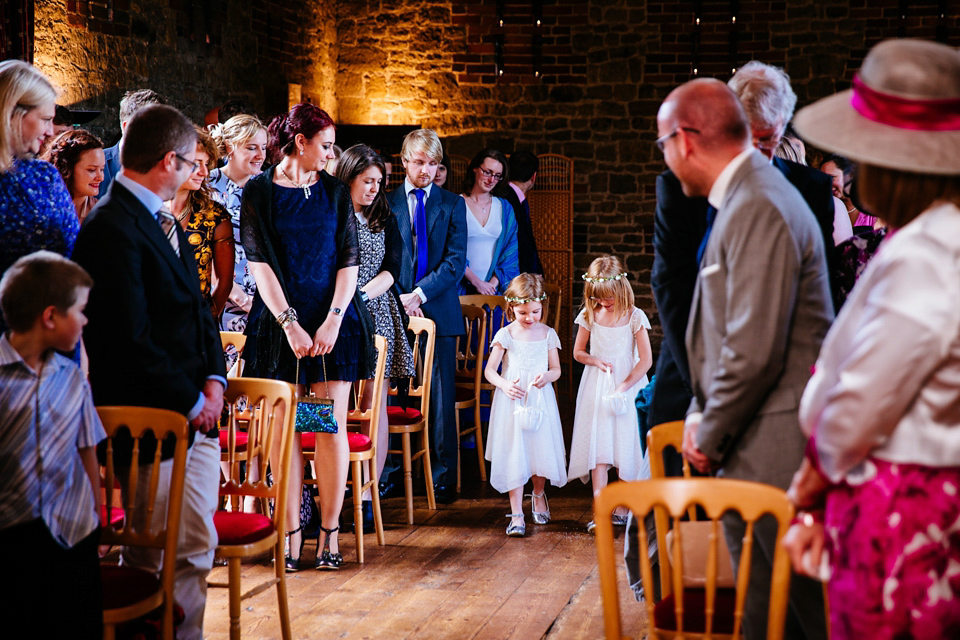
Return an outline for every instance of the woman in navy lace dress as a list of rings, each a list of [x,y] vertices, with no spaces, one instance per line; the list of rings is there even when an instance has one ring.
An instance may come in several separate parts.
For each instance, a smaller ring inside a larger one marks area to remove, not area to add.
[[[338,569],[342,561],[336,533],[346,485],[349,453],[345,422],[351,381],[370,377],[375,357],[372,343],[374,328],[364,303],[356,296],[359,254],[356,225],[348,188],[321,169],[332,154],[335,132],[333,122],[325,112],[311,104],[297,104],[287,113],[274,119],[268,127],[270,144],[282,157],[278,165],[249,180],[244,190],[241,211],[241,237],[257,290],[246,328],[245,375],[279,379],[310,387],[317,396],[333,398],[338,434],[315,434],[315,456],[321,515],[321,528],[316,565],[318,569]],[[300,534],[298,500],[289,501],[288,526],[291,530],[288,570],[299,569]],[[300,495],[302,466],[295,463],[288,491],[290,496]],[[301,459],[300,438],[294,442],[294,461]]]
[[[0,212],[0,275],[20,257],[44,249],[70,257],[79,228],[76,213],[69,193],[58,171],[52,164],[32,158],[38,153],[43,142],[53,134],[53,118],[55,114],[55,91],[47,79],[31,65],[17,60],[0,61],[0,95],[6,96],[0,106]],[[0,317],[0,331],[6,330],[6,324]]]

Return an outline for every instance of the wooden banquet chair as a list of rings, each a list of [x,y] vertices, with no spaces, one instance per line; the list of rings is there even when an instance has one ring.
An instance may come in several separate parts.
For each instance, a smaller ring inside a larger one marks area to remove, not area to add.
[[[284,566],[285,520],[288,481],[286,476],[290,471],[295,409],[293,385],[281,381],[252,378],[237,378],[231,380],[224,396],[228,411],[227,439],[231,473],[220,485],[220,495],[224,497],[247,496],[274,501],[273,517],[258,513],[219,510],[213,516],[219,539],[216,556],[226,559],[228,564],[228,583],[208,582],[209,587],[229,588],[230,639],[239,640],[241,601],[276,585],[282,638],[291,639]],[[241,559],[272,551],[275,576],[241,595]],[[242,397],[251,415],[248,427],[248,445],[241,450],[237,446],[237,403]],[[242,458],[248,471],[243,478],[232,472],[240,466],[231,462]],[[272,473],[272,482],[268,481],[268,460]]]
[[[562,303],[562,288],[558,285],[554,284],[544,283],[544,291],[548,297],[544,304],[542,319],[543,323],[551,327],[560,335],[560,324],[561,316],[560,312]]]
[[[475,446],[477,454],[481,480],[486,482],[487,478],[484,455],[482,425],[480,410],[480,402],[481,386],[484,381],[483,372],[483,356],[486,339],[486,315],[482,308],[471,305],[460,304],[465,326],[465,334],[457,338],[457,358],[455,378],[455,391],[456,395],[455,410],[458,438],[474,433]],[[460,410],[473,409],[473,423],[465,429],[461,428]],[[458,443],[457,492],[461,491],[461,448]]]
[[[506,313],[507,303],[501,295],[493,295],[489,296],[476,294],[467,294],[459,296],[461,305],[472,305],[483,309],[486,315],[485,322],[486,337],[483,347],[483,366],[485,368],[490,349],[490,344],[499,329],[508,324]],[[481,377],[481,406],[489,409],[495,387]]]
[[[390,435],[401,435],[401,450],[388,450],[388,453],[402,454],[405,492],[408,524],[414,524],[413,507],[413,482],[412,478],[413,464],[418,459],[422,461],[427,493],[428,509],[436,510],[436,504],[430,459],[429,432],[430,395],[432,383],[436,330],[434,322],[428,318],[410,317],[408,329],[414,336],[413,350],[415,365],[415,376],[404,382],[401,378],[400,385],[407,384],[407,397],[419,401],[419,409],[396,406],[388,407],[388,421]],[[420,433],[419,446],[413,451],[411,437],[415,433]],[[399,388],[390,390],[391,395],[397,395]]]
[[[665,555],[670,555],[672,594],[655,604],[650,596],[645,600],[651,638],[739,638],[753,552],[753,532],[756,521],[767,514],[776,519],[778,525],[771,581],[767,634],[768,640],[780,640],[783,636],[791,571],[788,555],[780,543],[793,515],[793,507],[782,490],[758,483],[715,478],[671,478],[634,482],[619,482],[607,486],[595,496],[596,541],[607,639],[621,638],[617,569],[618,554],[614,552],[614,533],[611,517],[616,506],[625,506],[641,519],[655,507],[663,508],[675,520],[681,518],[692,504],[701,506],[709,519],[710,531],[705,573],[706,579],[703,589],[684,588],[684,528],[677,528],[675,544],[668,554],[661,552],[661,563]],[[719,545],[725,545],[720,520],[726,511],[738,511],[747,525],[734,594],[727,594],[717,587],[720,557]],[[641,531],[639,549],[641,573],[645,593],[652,594],[654,584],[646,533]]]
[[[234,378],[242,375],[242,358],[246,340],[246,336],[243,332],[227,331],[220,331],[221,342],[225,353],[231,348],[236,354],[237,359],[230,368],[227,374],[227,378]]]
[[[163,550],[163,557],[159,577],[152,572],[125,565],[101,564],[104,635],[105,640],[114,640],[118,624],[139,618],[161,606],[161,637],[167,640],[174,639],[173,611],[174,603],[173,595],[179,526],[181,515],[189,432],[186,417],[171,410],[123,406],[102,406],[96,408],[107,435],[104,477],[106,487],[113,487],[118,477],[125,477],[127,488],[124,507],[125,518],[111,526],[101,527],[101,545],[139,546]],[[175,442],[169,485],[166,516],[157,523],[152,522],[158,490],[161,486],[161,446],[156,446],[153,460],[142,465],[139,454],[143,438],[148,435],[160,441],[171,437]],[[124,462],[119,471],[114,456],[115,439],[128,436],[134,440],[129,468]],[[104,511],[112,514],[115,491],[106,491]],[[141,483],[149,489],[146,499],[139,503],[136,499]]]

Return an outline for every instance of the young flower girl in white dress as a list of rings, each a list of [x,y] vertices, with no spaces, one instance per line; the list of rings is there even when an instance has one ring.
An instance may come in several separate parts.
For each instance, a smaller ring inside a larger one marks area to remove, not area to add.
[[[522,502],[524,485],[532,478],[533,490],[531,501],[533,522],[546,525],[550,519],[549,507],[544,491],[546,480],[558,487],[566,483],[564,444],[558,407],[552,383],[560,377],[559,339],[555,331],[541,322],[544,301],[543,282],[541,276],[523,273],[512,280],[504,295],[508,305],[506,312],[509,324],[500,329],[494,337],[485,371],[486,379],[495,386],[490,415],[486,459],[491,461],[490,482],[494,489],[509,494],[511,508],[510,523],[506,530],[507,536],[522,537],[526,534]],[[502,372],[498,373],[502,361]]]

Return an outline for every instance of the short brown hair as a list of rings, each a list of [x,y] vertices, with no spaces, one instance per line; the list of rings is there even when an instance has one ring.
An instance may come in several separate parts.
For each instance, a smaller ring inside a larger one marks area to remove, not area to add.
[[[196,143],[197,137],[195,125],[176,109],[166,105],[150,105],[135,113],[128,123],[120,153],[121,165],[135,172],[143,174],[147,173],[160,162],[170,150],[181,154],[189,152]]]
[[[79,265],[60,255],[49,251],[41,250],[20,258],[5,272],[0,282],[0,308],[9,327],[16,332],[28,332],[47,307],[54,306],[60,313],[65,313],[76,303],[78,288],[92,288],[93,281],[89,274]]]
[[[165,100],[158,94],[154,91],[149,89],[140,89],[126,92],[120,102],[119,111],[119,118],[121,123],[128,122],[137,112],[145,107],[156,104],[166,104]]]
[[[857,194],[870,214],[877,216],[894,229],[901,228],[916,218],[937,201],[950,201],[960,207],[960,175],[938,175],[914,173],[866,164],[858,166]]]

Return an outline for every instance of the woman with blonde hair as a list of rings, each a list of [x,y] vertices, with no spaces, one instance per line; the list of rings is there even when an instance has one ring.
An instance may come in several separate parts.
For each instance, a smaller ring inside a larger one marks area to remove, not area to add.
[[[55,167],[48,163],[34,158],[47,138],[52,137],[56,92],[46,77],[29,64],[18,60],[0,61],[0,211],[4,212],[0,220],[0,273],[4,272],[20,257],[44,248],[69,257],[72,253],[79,227],[76,211],[64,181]],[[6,330],[6,324],[0,317],[0,331]]]
[[[173,199],[167,203],[172,214],[184,230],[189,244],[192,248],[197,267],[201,290],[211,309],[214,318],[218,318],[232,289],[234,269],[234,241],[230,216],[225,207],[211,198],[212,188],[205,182],[211,169],[215,167],[219,156],[217,147],[211,135],[204,129],[197,127],[197,148],[195,169],[181,185]]]
[[[212,170],[208,179],[213,199],[224,206],[230,214],[234,238],[234,269],[233,284],[223,309],[220,324],[221,330],[242,332],[246,326],[247,319],[256,291],[256,283],[248,268],[246,254],[240,239],[240,211],[242,190],[251,177],[259,174],[266,157],[267,141],[267,129],[255,115],[237,114],[222,124],[212,125],[209,129],[218,147],[219,155],[227,161],[226,165]]]
[[[796,570],[828,579],[831,637],[835,640],[859,638],[954,638],[960,626],[960,583],[957,579],[960,556],[960,355],[960,56],[956,49],[928,41],[903,39],[881,42],[869,52],[850,90],[824,99],[800,111],[794,121],[799,133],[817,147],[842,154],[858,163],[857,195],[866,207],[889,225],[891,231],[858,281],[826,337],[800,405],[800,426],[810,437],[807,455],[787,494],[801,512],[784,540]]]

